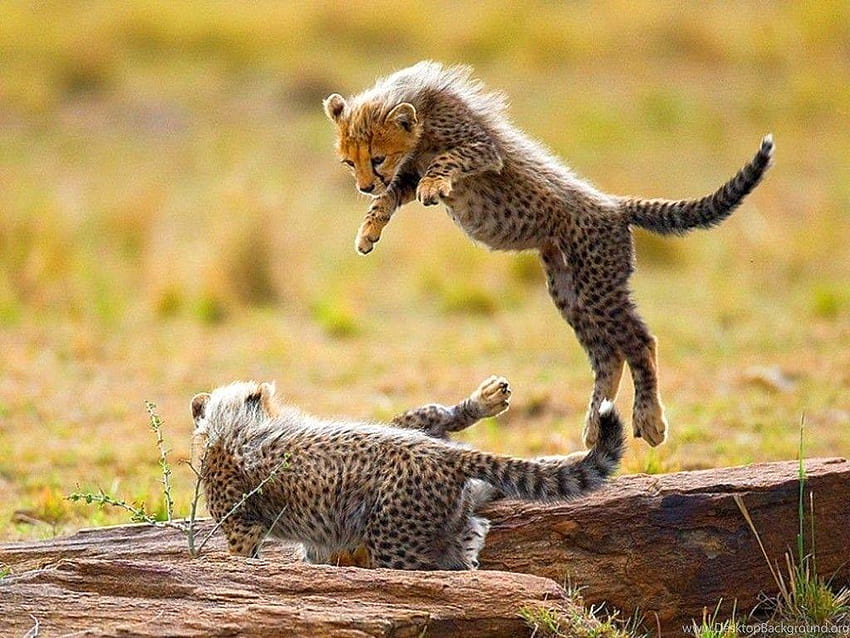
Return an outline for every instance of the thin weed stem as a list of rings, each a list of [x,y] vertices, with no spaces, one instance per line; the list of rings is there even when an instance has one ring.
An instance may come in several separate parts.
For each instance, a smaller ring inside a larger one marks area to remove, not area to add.
[[[186,533],[190,556],[194,557],[198,555],[195,546],[195,541],[197,512],[206,462],[207,455],[209,447],[206,441],[205,442],[199,464],[200,470],[196,469],[191,462],[188,465],[194,474],[196,478],[193,490],[193,494],[190,506],[190,512],[188,526]],[[193,439],[192,449],[194,453],[196,439]]]
[[[194,558],[198,556],[214,533],[251,497],[260,492],[265,485],[287,466],[289,458],[288,454],[256,487],[245,494],[216,524],[198,545],[197,542],[197,518],[209,444],[205,443],[198,470],[190,461],[186,463],[195,476],[193,494],[188,518],[174,520],[174,504],[171,493],[172,486],[171,482],[172,470],[167,458],[169,451],[166,447],[162,431],[163,423],[156,411],[156,405],[151,402],[145,402],[151,429],[155,432],[162,478],[163,491],[166,508],[166,520],[159,520],[145,509],[144,504],[138,506],[114,497],[99,489],[97,493],[87,492],[73,492],[66,497],[68,501],[120,508],[128,512],[133,522],[144,523],[157,527],[175,529],[186,536],[190,556]],[[285,511],[281,510],[274,522],[273,528]]]
[[[200,553],[208,541],[223,524],[226,521],[254,495],[262,491],[262,488],[278,474],[282,470],[288,465],[289,455],[287,454],[275,468],[254,488],[250,492],[244,493],[237,503],[222,517],[205,537],[198,547],[197,552]]]
[[[146,400],[145,407],[149,417],[149,426],[157,436],[157,445],[159,452],[159,463],[161,468],[162,476],[163,491],[166,509],[166,515],[169,522],[173,520],[173,509],[174,505],[171,490],[171,477],[172,471],[167,458],[169,451],[165,446],[165,444],[162,432],[163,423],[156,411],[156,404]]]
[[[758,544],[772,575],[775,582],[780,591],[783,595],[787,594],[785,586],[781,576],[778,571],[774,567],[769,558],[759,534],[745,505],[742,498],[739,494],[734,494],[733,499],[738,507],[756,539]]]
[[[804,447],[805,412],[801,416],[799,429],[800,433],[799,438],[798,456],[799,462],[798,475],[799,487],[798,510],[798,523],[799,527],[797,539],[798,558],[802,562],[804,559],[804,523],[805,519],[804,504],[804,492],[806,480],[806,476],[803,451]]]

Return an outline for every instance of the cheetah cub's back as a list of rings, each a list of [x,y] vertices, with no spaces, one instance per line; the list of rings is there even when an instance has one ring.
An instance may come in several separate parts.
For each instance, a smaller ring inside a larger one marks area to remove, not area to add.
[[[588,355],[595,379],[585,421],[585,444],[594,445],[599,433],[599,407],[604,399],[615,399],[624,367],[627,363],[635,385],[632,432],[654,446],[666,439],[667,425],[658,388],[656,341],[636,309],[627,283],[634,268],[632,225],[663,234],[683,235],[693,229],[714,227],[731,214],[763,178],[773,159],[773,137],[765,136],[755,156],[715,192],[700,198],[679,200],[648,199],[607,194],[577,176],[549,150],[511,124],[503,94],[487,90],[467,66],[446,67],[433,61],[424,61],[380,79],[374,86],[347,99],[334,93],[324,100],[324,110],[336,129],[338,156],[352,173],[358,190],[373,199],[356,235],[356,249],[363,255],[371,252],[396,210],[416,198],[426,206],[442,203],[453,220],[473,239],[495,250],[539,250],[550,295]]]

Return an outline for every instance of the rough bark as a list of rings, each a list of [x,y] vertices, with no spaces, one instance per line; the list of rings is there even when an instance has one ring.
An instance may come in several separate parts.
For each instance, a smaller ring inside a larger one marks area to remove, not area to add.
[[[560,587],[550,580],[533,576],[498,572],[458,573],[430,573],[307,566],[285,560],[287,555],[271,552],[263,559],[245,561],[217,551],[192,561],[184,557],[175,559],[125,558],[120,555],[133,555],[132,550],[104,558],[62,558],[45,568],[7,577],[0,587],[0,616],[9,635],[22,635],[38,623],[40,637],[81,631],[86,636],[332,636],[344,637],[389,636],[453,636],[522,636],[531,633],[517,613],[527,605],[571,604]],[[161,537],[169,533],[158,530],[152,537]]]
[[[657,613],[664,635],[682,635],[682,625],[723,601],[721,612],[729,615],[735,600],[739,614],[749,612],[758,602],[760,592],[778,592],[762,552],[732,496],[741,496],[771,560],[787,575],[783,553],[796,547],[799,496],[798,463],[791,461],[661,475],[629,475],[614,480],[607,489],[576,502],[544,505],[510,502],[496,503],[484,512],[495,521],[481,556],[481,568],[533,574],[582,587],[582,597],[590,604],[608,603],[629,615],[639,608],[653,628]],[[850,463],[843,459],[813,459],[805,462],[806,551],[816,550],[818,572],[838,585],[850,582]],[[809,494],[814,498],[815,544],[810,543]]]
[[[269,544],[258,559],[247,560],[227,555],[221,537],[198,559],[188,558],[185,538],[178,532],[141,524],[83,531],[68,538],[0,546],[0,560],[13,568],[13,574],[0,581],[0,623],[3,635],[22,636],[37,626],[37,636],[74,635],[88,636],[327,636],[344,638],[444,636],[530,636],[531,630],[517,614],[524,607],[559,605],[578,612],[561,587],[550,580],[530,575],[496,572],[411,572],[311,566],[296,562],[294,549],[281,543]]]
[[[722,600],[727,611],[736,598],[738,611],[753,607],[760,591],[775,591],[775,586],[756,542],[732,496],[741,495],[772,560],[784,566],[783,553],[797,544],[799,487],[796,461],[654,476],[639,475],[617,478],[601,493],[570,503],[535,504],[507,501],[494,504],[485,512],[494,522],[481,560],[483,571],[467,573],[427,573],[295,565],[293,549],[279,543],[264,548],[261,560],[247,561],[225,555],[220,536],[200,559],[188,559],[184,537],[177,532],[138,525],[87,531],[51,541],[0,545],[0,561],[12,567],[12,574],[0,581],[0,616],[18,636],[40,622],[40,636],[87,629],[89,635],[245,635],[418,636],[426,625],[428,636],[521,636],[530,633],[516,614],[525,605],[570,605],[559,585],[569,580],[591,604],[605,602],[629,614],[639,608],[654,629],[656,613],[665,636],[681,635],[681,626]],[[850,582],[850,464],[838,458],[806,461],[806,493],[814,493],[817,567],[838,584]]]

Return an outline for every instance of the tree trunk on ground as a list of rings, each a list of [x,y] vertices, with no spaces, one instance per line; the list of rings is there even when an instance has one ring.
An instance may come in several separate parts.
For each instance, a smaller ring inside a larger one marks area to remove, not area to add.
[[[628,614],[639,608],[652,629],[657,615],[665,636],[682,635],[681,626],[723,600],[723,612],[730,613],[733,599],[742,613],[756,604],[759,592],[776,590],[763,556],[732,496],[741,495],[772,561],[784,566],[783,553],[797,544],[799,486],[796,461],[656,476],[624,476],[591,497],[570,503],[535,504],[506,501],[493,504],[484,513],[494,521],[481,560],[484,571],[465,573],[427,573],[295,565],[292,548],[277,543],[264,549],[261,560],[248,561],[225,555],[220,535],[201,559],[190,559],[181,533],[144,526],[126,526],[87,531],[51,541],[0,545],[0,562],[10,566],[13,573],[0,581],[0,616],[14,635],[21,635],[39,622],[40,636],[89,629],[88,635],[239,635],[418,636],[427,624],[427,636],[522,636],[530,633],[516,614],[524,606],[571,605],[559,585],[570,581],[589,603],[606,602]],[[837,584],[850,582],[850,463],[837,459],[806,461],[806,494],[814,492],[817,567]]]
[[[419,637],[487,636],[528,636],[531,631],[517,614],[525,605],[569,604],[562,589],[552,581],[534,576],[496,572],[478,573],[429,573],[310,566],[298,563],[270,560],[245,560],[215,552],[199,559],[157,560],[118,557],[62,559],[49,568],[8,577],[9,584],[0,584],[0,614],[6,635],[22,636],[38,623],[39,637],[83,631],[85,636],[248,636]]]
[[[608,488],[577,502],[544,505],[499,501],[482,513],[495,521],[481,555],[481,568],[533,574],[581,587],[582,597],[590,604],[606,603],[630,615],[639,609],[646,617],[649,627],[654,627],[656,613],[666,636],[682,635],[681,626],[701,617],[704,606],[712,611],[722,598],[721,617],[730,617],[735,600],[739,617],[748,613],[758,602],[760,592],[778,592],[757,542],[732,496],[741,496],[772,562],[788,576],[783,553],[797,547],[799,490],[798,462],[778,462],[739,467],[656,475],[630,475],[613,480]],[[838,585],[850,582],[850,463],[843,459],[813,459],[805,462],[806,551],[816,550],[818,572]],[[815,544],[810,543],[809,492],[814,495]]]

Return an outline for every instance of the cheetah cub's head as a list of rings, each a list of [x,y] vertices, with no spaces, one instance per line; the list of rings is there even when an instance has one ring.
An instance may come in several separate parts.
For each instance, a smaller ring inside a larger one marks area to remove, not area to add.
[[[336,125],[337,133],[336,149],[342,163],[349,167],[355,178],[357,188],[362,193],[375,197],[384,193],[397,174],[405,159],[414,151],[422,131],[422,125],[418,118],[415,107],[409,103],[388,104],[378,100],[352,100],[349,104],[340,94],[332,94],[323,101],[326,116]]]
[[[240,427],[249,427],[254,424],[258,424],[279,414],[280,406],[275,395],[275,383],[250,382],[237,382],[217,388],[210,393],[200,393],[194,396],[191,402],[191,411],[195,425],[194,436],[202,436],[213,438],[227,428]]]

